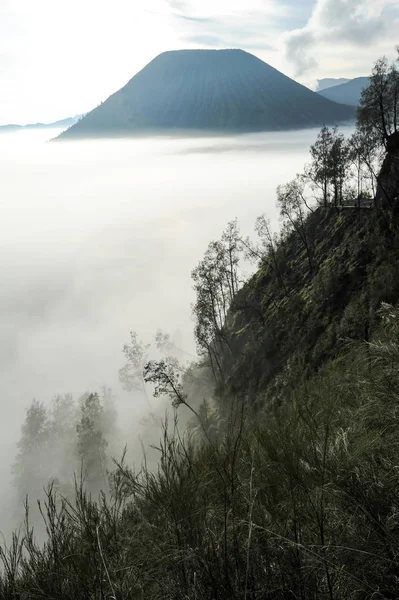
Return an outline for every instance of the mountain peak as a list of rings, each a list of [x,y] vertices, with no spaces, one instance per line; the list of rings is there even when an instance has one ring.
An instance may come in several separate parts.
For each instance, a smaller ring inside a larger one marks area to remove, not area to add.
[[[155,58],[120,90],[114,94],[101,105],[86,115],[81,121],[62,134],[61,138],[120,136],[184,131],[217,132],[245,132],[303,128],[346,121],[354,118],[354,109],[340,106],[325,99],[289,78],[248,52],[238,49],[220,50],[181,50],[164,52]]]
[[[370,80],[368,77],[356,77],[356,78],[340,84],[322,90],[318,92],[321,96],[334,102],[358,107],[363,89],[369,86]]]

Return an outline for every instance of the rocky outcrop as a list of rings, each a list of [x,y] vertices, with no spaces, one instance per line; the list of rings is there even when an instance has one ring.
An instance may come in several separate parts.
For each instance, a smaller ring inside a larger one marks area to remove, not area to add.
[[[381,171],[378,180],[378,186],[376,198],[376,205],[387,205],[391,206],[398,203],[399,197],[399,132],[396,132],[387,139],[387,154],[383,163]]]

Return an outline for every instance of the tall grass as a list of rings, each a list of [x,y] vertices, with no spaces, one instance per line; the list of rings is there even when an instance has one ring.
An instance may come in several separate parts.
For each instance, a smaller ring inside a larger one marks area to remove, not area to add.
[[[111,479],[111,497],[90,498],[82,482],[77,482],[74,502],[62,498],[50,487],[40,507],[48,538],[44,544],[39,544],[29,523],[28,506],[24,527],[14,535],[9,546],[1,546],[0,598],[9,599],[74,599],[213,600],[258,599],[345,600],[397,598],[399,586],[399,434],[399,341],[398,311],[386,306],[383,315],[386,327],[373,343],[364,344],[332,363],[310,381],[300,383],[280,407],[251,419],[244,411],[236,410],[223,436],[197,439],[179,434],[175,424],[166,425],[158,447],[159,465],[155,472],[143,465],[140,473],[134,473],[120,460]]]

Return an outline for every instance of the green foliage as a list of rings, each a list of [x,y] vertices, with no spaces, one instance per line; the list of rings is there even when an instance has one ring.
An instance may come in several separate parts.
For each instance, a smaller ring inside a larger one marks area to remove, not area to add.
[[[395,63],[390,66],[386,57],[382,57],[375,64],[370,80],[370,85],[362,91],[360,106],[358,112],[358,120],[361,130],[365,132],[369,137],[388,147],[388,141],[391,136],[398,132],[399,94],[399,71]]]
[[[328,127],[323,127],[320,132],[314,145],[312,145],[310,151],[312,159],[312,163],[308,165],[305,171],[305,179],[310,181],[313,190],[316,194],[316,198],[319,203],[325,206],[331,204],[336,207],[343,204],[346,190],[344,188],[347,182],[350,160],[350,148],[349,144],[342,133],[341,134],[335,126],[331,131]]]
[[[4,567],[0,582],[1,598],[56,598],[60,600],[95,598],[189,599],[230,598],[283,598],[350,600],[397,598],[399,525],[397,510],[399,479],[397,468],[399,429],[397,406],[399,396],[399,310],[384,304],[380,313],[381,327],[371,342],[350,346],[350,355],[331,362],[309,380],[298,380],[295,388],[286,389],[284,402],[273,411],[264,411],[254,420],[245,416],[242,410],[230,411],[230,425],[223,439],[204,441],[198,446],[166,426],[159,448],[159,466],[156,472],[143,468],[139,475],[130,471],[122,460],[115,475],[112,499],[92,501],[78,484],[74,502],[60,501],[49,488],[46,503],[41,506],[49,538],[43,546],[36,544],[28,519],[25,528],[0,555]]]

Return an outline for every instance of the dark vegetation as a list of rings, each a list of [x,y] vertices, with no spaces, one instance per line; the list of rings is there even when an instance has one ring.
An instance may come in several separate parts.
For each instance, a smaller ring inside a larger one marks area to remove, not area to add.
[[[158,448],[158,468],[152,471],[144,461],[140,472],[129,468],[123,456],[112,469],[107,465],[108,487],[98,496],[88,482],[77,480],[75,496],[59,495],[51,482],[40,506],[48,536],[44,544],[36,543],[27,512],[25,527],[0,552],[3,563],[0,597],[18,599],[159,599],[222,600],[233,599],[370,600],[399,598],[399,482],[398,461],[399,341],[398,276],[399,214],[395,174],[398,96],[398,72],[378,63],[369,89],[363,94],[357,131],[352,139],[346,142],[336,130],[323,129],[311,151],[311,163],[302,175],[277,190],[283,226],[278,236],[272,233],[265,216],[257,220],[258,243],[241,238],[237,223],[230,223],[219,241],[212,242],[192,276],[197,298],[193,308],[199,360],[188,367],[181,366],[169,336],[159,333],[155,343],[163,358],[150,360],[150,347],[139,340],[134,332],[124,350],[126,365],[119,371],[122,384],[127,388],[169,397],[176,410],[176,420],[165,424]],[[101,402],[92,395],[82,401],[78,420],[74,420],[80,455],[91,473],[104,463],[106,445],[100,424]],[[27,414],[31,432],[24,425],[19,458],[19,473],[25,465],[26,437],[36,439],[49,429],[41,406],[35,403]],[[256,260],[259,270],[243,283],[239,264],[244,257]],[[192,420],[186,432],[177,424],[177,409],[191,410]],[[366,196],[373,199],[371,210],[361,203]]]
[[[72,127],[60,135],[58,139],[70,139],[111,136],[115,137],[162,133],[203,132],[219,132],[223,133],[278,130],[335,124],[345,121],[354,121],[356,109],[329,101],[289,78],[249,53],[239,50],[208,51],[190,50],[163,53],[156,58],[123,87]]]

